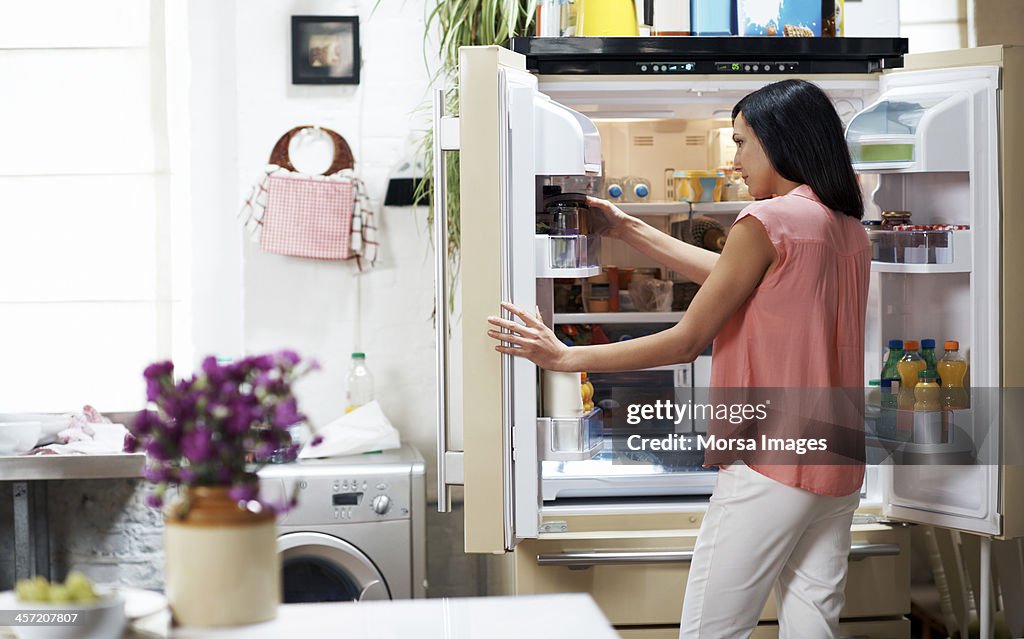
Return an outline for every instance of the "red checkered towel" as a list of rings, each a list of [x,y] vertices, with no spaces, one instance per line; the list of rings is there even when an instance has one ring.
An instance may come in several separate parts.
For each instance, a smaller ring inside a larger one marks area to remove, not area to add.
[[[329,260],[349,259],[353,214],[356,196],[352,180],[286,173],[278,173],[267,177],[266,186],[267,193],[266,208],[262,218],[261,247],[267,252],[291,256]]]

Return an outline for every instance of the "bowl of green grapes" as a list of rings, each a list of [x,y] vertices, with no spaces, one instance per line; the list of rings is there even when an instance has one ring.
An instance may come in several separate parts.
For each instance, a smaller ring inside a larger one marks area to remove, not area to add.
[[[73,570],[63,583],[51,582],[40,576],[29,579],[18,580],[14,592],[0,593],[0,610],[9,610],[12,618],[7,621],[20,639],[120,639],[126,626],[126,620],[123,597],[116,592],[109,592],[96,587],[84,574]]]

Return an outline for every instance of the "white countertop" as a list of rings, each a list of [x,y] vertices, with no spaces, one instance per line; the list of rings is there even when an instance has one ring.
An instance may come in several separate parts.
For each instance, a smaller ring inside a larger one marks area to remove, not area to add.
[[[278,639],[284,637],[300,637],[304,639],[409,639],[518,639],[538,637],[557,637],[561,639],[617,639],[618,635],[588,594],[576,593],[510,597],[447,598],[348,603],[293,604],[279,606],[276,620],[266,623],[226,629],[176,628],[167,632],[157,627],[167,621],[150,618],[150,623],[138,623],[136,633],[126,633],[126,639],[164,637],[171,639]]]

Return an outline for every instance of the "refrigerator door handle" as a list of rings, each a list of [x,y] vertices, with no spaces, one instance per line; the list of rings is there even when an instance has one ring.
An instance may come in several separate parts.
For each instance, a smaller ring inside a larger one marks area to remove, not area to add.
[[[693,550],[683,551],[628,551],[616,552],[598,551],[590,552],[584,551],[541,554],[537,554],[537,564],[543,566],[563,566],[580,569],[594,566],[665,563],[689,563],[693,557]],[[895,556],[900,554],[900,546],[896,544],[852,544],[848,560],[857,561],[872,557]]]
[[[435,261],[434,268],[435,283],[436,339],[436,375],[437,385],[436,408],[437,446],[437,490],[438,512],[446,513],[451,510],[447,462],[450,454],[448,450],[448,367],[449,357],[448,344],[449,322],[448,311],[447,232],[447,190],[444,151],[459,150],[458,118],[444,116],[445,89],[440,89],[435,92],[433,103],[433,197]]]

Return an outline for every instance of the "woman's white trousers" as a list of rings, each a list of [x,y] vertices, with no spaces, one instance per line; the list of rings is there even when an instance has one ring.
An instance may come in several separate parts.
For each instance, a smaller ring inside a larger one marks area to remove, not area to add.
[[[680,639],[727,639],[748,637],[755,626],[773,586],[776,594],[781,639],[828,639],[837,636],[839,615],[844,603],[844,590],[851,539],[850,534],[853,513],[859,503],[859,492],[843,497],[822,496],[774,481],[739,462],[721,470],[695,545],[682,608]]]

